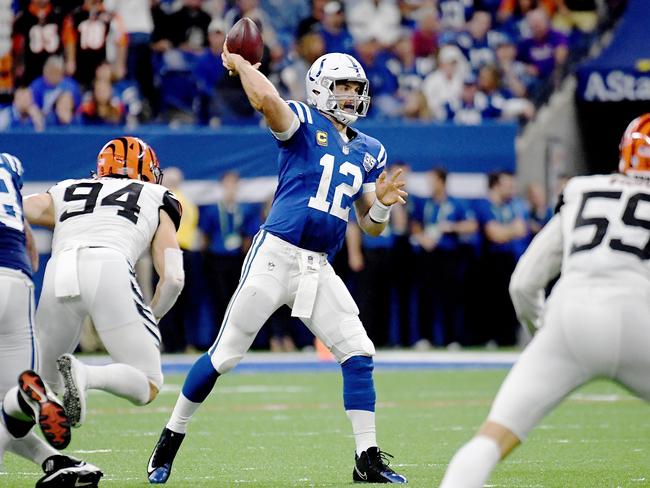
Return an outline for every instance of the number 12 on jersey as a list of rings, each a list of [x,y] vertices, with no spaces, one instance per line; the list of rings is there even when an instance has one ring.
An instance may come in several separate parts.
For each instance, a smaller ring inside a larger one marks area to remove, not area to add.
[[[363,182],[363,178],[359,167],[347,161],[340,165],[338,173],[344,176],[352,175],[353,179],[352,185],[342,182],[336,186],[333,198],[331,203],[327,201],[329,191],[334,173],[334,167],[335,159],[333,155],[329,154],[325,154],[320,160],[320,165],[323,166],[323,170],[315,198],[310,196],[308,207],[328,213],[347,222],[349,215],[350,207],[342,205],[343,196],[354,197],[361,187]]]

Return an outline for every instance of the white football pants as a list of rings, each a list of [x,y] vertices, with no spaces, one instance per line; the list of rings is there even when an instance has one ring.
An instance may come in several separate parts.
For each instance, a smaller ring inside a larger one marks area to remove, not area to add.
[[[359,311],[347,288],[328,263],[326,254],[308,251],[295,246],[261,229],[256,236],[244,262],[239,284],[230,301],[218,336],[209,351],[215,369],[222,374],[233,368],[243,357],[261,328],[274,311],[284,304],[294,308],[301,279],[308,275],[301,288],[305,288],[305,299],[308,304],[310,291],[315,293],[310,315],[300,317],[305,324],[332,352],[340,363],[355,355],[374,356],[375,350],[358,316]]]
[[[621,285],[613,286],[565,283],[562,287],[553,291],[548,303],[541,328],[515,364],[499,390],[489,415],[489,420],[502,424],[523,441],[532,428],[551,410],[573,390],[596,377],[610,378],[620,383],[645,400],[650,401],[650,292],[647,286]]]
[[[36,314],[37,336],[42,377],[57,391],[61,391],[62,383],[56,367],[56,360],[61,354],[73,352],[79,342],[84,319],[89,314],[102,341],[113,361],[130,365],[143,372],[151,382],[160,388],[163,382],[160,355],[160,334],[148,304],[144,302],[134,271],[123,254],[108,248],[81,248],[77,254],[79,296],[58,299],[54,294],[57,259],[54,255],[47,264],[42,291]]]

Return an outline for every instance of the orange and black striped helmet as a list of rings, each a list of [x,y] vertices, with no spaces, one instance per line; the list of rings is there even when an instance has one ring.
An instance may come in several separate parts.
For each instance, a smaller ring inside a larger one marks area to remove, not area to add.
[[[629,124],[624,133],[619,147],[620,153],[619,169],[620,173],[650,172],[650,113],[646,113],[636,118]]]
[[[114,176],[121,176],[159,184],[162,182],[163,174],[154,150],[140,138],[129,136],[112,139],[100,150],[97,160],[97,177]]]

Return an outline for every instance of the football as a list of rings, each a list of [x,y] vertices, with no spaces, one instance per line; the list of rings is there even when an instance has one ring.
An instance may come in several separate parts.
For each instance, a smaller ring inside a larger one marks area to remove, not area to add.
[[[244,17],[233,25],[227,34],[226,39],[226,45],[229,52],[241,55],[241,56],[252,64],[259,62],[262,57],[264,44],[259,30],[255,22],[248,17]]]

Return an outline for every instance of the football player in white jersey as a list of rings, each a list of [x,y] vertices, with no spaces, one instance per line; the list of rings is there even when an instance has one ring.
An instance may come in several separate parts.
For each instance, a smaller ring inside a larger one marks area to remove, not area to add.
[[[377,443],[375,424],[375,392],[372,372],[375,349],[358,316],[359,311],[351,295],[328,261],[343,244],[349,213],[356,210],[359,226],[368,234],[379,235],[387,224],[391,205],[404,202],[406,194],[399,170],[389,176],[385,170],[387,159],[385,148],[379,141],[351,127],[358,117],[365,116],[369,106],[369,83],[361,66],[352,56],[339,53],[326,54],[315,61],[306,76],[308,103],[283,100],[269,80],[241,56],[229,53],[224,44],[223,64],[231,71],[238,74],[251,105],[263,115],[278,145],[279,182],[268,217],[255,238],[244,262],[239,284],[226,310],[219,334],[208,353],[200,357],[191,368],[171,416],[152,454],[147,468],[150,483],[165,483],[169,477],[175,456],[185,435],[188,421],[210,392],[219,376],[227,373],[241,360],[264,323],[277,309],[286,304],[331,351],[342,366],[344,407],[351,422],[356,446],[353,480],[361,482],[404,484],[407,479],[393,470]]]
[[[565,188],[556,214],[535,238],[517,265],[510,282],[510,293],[520,321],[531,329],[540,329],[517,361],[499,390],[487,419],[474,438],[462,447],[451,460],[440,488],[471,488],[483,486],[495,465],[524,440],[532,428],[574,389],[596,377],[607,377],[623,385],[643,399],[650,402],[650,303],[647,299],[650,295],[650,113],[632,120],[624,133],[620,147],[619,174],[578,177],[571,179]],[[561,276],[548,299],[544,304],[544,286],[561,271]]]
[[[40,374],[55,391],[64,391],[63,402],[72,427],[81,425],[86,417],[86,389],[100,389],[127,399],[137,405],[145,405],[155,398],[163,382],[160,359],[160,336],[156,323],[173,305],[184,284],[182,255],[175,235],[182,213],[179,202],[161,183],[162,175],[156,155],[150,146],[137,137],[119,137],[108,142],[98,154],[95,178],[61,181],[45,193],[25,198],[25,214],[30,223],[54,227],[52,257],[47,264],[41,296],[36,315],[37,337],[40,348]],[[114,363],[103,366],[85,365],[70,354],[78,343],[84,319],[89,314],[102,341]],[[133,267],[140,255],[150,248],[159,280],[151,304],[144,303]]]
[[[59,453],[56,449],[64,449],[70,441],[70,425],[62,406],[57,397],[52,394],[38,375],[33,370],[38,368],[38,354],[34,337],[33,316],[34,304],[32,274],[38,267],[38,259],[29,225],[24,219],[21,190],[22,186],[23,166],[17,157],[3,152],[0,156],[0,398],[2,402],[2,413],[0,417],[0,472],[4,452],[9,451],[22,456],[42,466],[46,474],[35,483],[37,488],[53,487],[96,486],[102,474],[98,468],[82,461]],[[48,446],[33,430],[36,421],[45,437],[53,447]],[[18,377],[20,388],[15,384]]]

